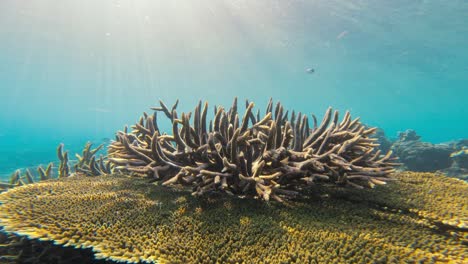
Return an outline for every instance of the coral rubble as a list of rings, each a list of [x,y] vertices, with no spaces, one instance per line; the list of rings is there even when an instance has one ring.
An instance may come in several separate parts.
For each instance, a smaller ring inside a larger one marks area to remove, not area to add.
[[[80,175],[13,188],[0,195],[0,223],[7,231],[61,245],[92,249],[98,258],[129,262],[180,263],[383,263],[434,262],[463,263],[468,257],[467,245],[468,241],[468,184],[462,181],[430,173],[403,173],[395,175],[396,180],[384,187],[361,190],[330,185],[326,193],[322,193],[324,185],[316,185],[313,194],[320,194],[321,198],[307,197],[291,202],[288,206],[278,203],[267,204],[253,199],[242,199],[213,193],[197,199],[181,190],[148,185],[146,180],[116,175],[106,175],[99,177],[85,177]]]
[[[144,114],[129,133],[127,130],[118,132],[116,139],[108,148],[109,160],[116,165],[117,170],[148,176],[155,180],[162,181],[162,185],[173,185],[178,184],[193,187],[193,195],[200,195],[213,191],[217,191],[240,196],[256,196],[266,200],[273,199],[279,201],[296,196],[303,190],[315,183],[333,183],[361,188],[385,183],[396,164],[390,152],[383,156],[375,148],[377,139],[370,137],[377,129],[365,127],[357,118],[353,120],[347,111],[340,123],[337,111],[327,110],[321,124],[312,114],[313,128],[309,127],[308,116],[300,113],[291,112],[291,117],[279,102],[275,107],[271,99],[263,116],[259,112],[254,112],[254,104],[247,101],[245,113],[240,116],[236,97],[231,108],[227,110],[220,106],[215,107],[213,120],[207,125],[208,104],[200,102],[192,112],[178,114],[176,110],[178,102],[170,109],[161,101],[159,107],[151,108],[156,111],[153,115]],[[170,120],[172,127],[172,134],[164,134],[158,129],[157,112],[161,112]]]

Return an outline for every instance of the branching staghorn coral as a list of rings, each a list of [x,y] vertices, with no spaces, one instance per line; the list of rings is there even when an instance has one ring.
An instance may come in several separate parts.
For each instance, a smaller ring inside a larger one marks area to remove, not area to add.
[[[70,171],[68,161],[69,163],[68,155],[68,151],[64,152],[63,151],[64,144],[60,144],[57,148],[57,155],[60,161],[60,164],[58,170],[58,177],[60,178],[67,177],[70,175]]]
[[[83,173],[88,176],[98,176],[104,174],[110,174],[112,171],[111,163],[107,160],[101,155],[99,159],[96,159],[96,154],[104,145],[103,143],[94,149],[91,149],[93,143],[87,142],[83,150],[82,155],[76,154],[78,161],[74,166],[75,171]]]
[[[39,174],[39,180],[45,180],[52,179],[52,171],[53,163],[49,163],[45,170],[40,165],[37,169],[37,170]],[[31,179],[30,180],[29,183],[33,183],[32,177],[27,177]],[[29,176],[31,175],[28,170],[27,171],[27,172]]]
[[[311,129],[307,116],[293,111],[289,117],[288,113],[279,102],[274,106],[271,98],[263,117],[259,110],[254,114],[252,102],[246,101],[246,109],[242,117],[238,112],[237,97],[228,111],[220,106],[214,108],[214,119],[207,124],[208,103],[199,102],[193,112],[177,114],[178,100],[170,109],[160,100],[160,107],[151,108],[156,111],[151,115],[145,113],[129,132],[126,130],[117,132],[116,139],[108,148],[109,160],[116,165],[116,169],[146,175],[167,185],[180,184],[194,187],[193,195],[202,195],[213,190],[241,196],[256,196],[266,200],[273,199],[278,201],[298,195],[304,188],[317,182],[349,185],[357,188],[385,184],[396,163],[390,152],[382,157],[374,148],[378,146],[370,136],[375,132],[376,128],[366,128],[358,119],[352,119],[348,111],[340,122],[338,111],[327,110],[321,123],[317,124],[317,118],[312,114],[313,124]],[[162,112],[172,122],[172,134],[163,134],[158,127],[157,112]]]
[[[68,156],[68,151],[63,151],[64,145],[60,144],[57,148],[57,155],[59,159],[59,166],[57,172],[57,177],[60,178],[68,177],[75,173],[80,173],[89,176],[97,176],[105,174],[111,174],[113,170],[113,165],[106,159],[108,158],[101,155],[99,159],[96,159],[96,153],[105,145],[99,145],[96,149],[91,149],[92,145],[89,141],[83,149],[82,156],[75,154],[78,160],[73,165],[72,169],[70,169],[70,162]],[[14,187],[46,180],[53,179],[53,163],[49,163],[45,169],[41,166],[37,166],[38,177],[34,177],[30,170],[27,168],[22,176],[20,168],[12,174],[8,182],[0,182],[0,192]]]
[[[23,181],[21,179],[21,170],[19,169],[17,169],[10,177],[9,181],[1,183],[2,191],[13,187],[22,185]]]
[[[110,174],[113,170],[112,165],[107,159],[101,155],[99,159],[96,159],[96,154],[104,145],[102,144],[95,148],[91,150],[92,144],[91,142],[87,142],[82,152],[81,157],[79,154],[75,154],[77,161],[73,166],[74,172],[82,173],[88,176],[98,176],[104,174]],[[60,144],[57,149],[57,155],[60,161],[59,170],[59,178],[63,177],[67,177],[71,175],[68,156],[68,152],[63,152],[64,145]]]
[[[15,187],[33,183],[37,182],[39,180],[44,180],[51,179],[52,177],[52,171],[53,163],[49,163],[45,170],[41,165],[37,167],[37,169],[39,177],[38,179],[33,175],[29,169],[25,169],[25,171],[21,176],[21,170],[19,169],[14,172],[10,177],[9,181],[7,182],[0,182],[0,192]]]

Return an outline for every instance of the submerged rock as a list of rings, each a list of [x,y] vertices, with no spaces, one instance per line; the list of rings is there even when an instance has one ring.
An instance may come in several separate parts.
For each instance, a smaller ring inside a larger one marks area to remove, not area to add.
[[[428,173],[401,173],[393,176],[397,179],[387,185],[365,190],[358,190],[333,186],[317,186],[310,193],[317,195],[290,202],[286,205],[274,202],[267,203],[257,200],[215,195],[196,198],[183,190],[171,189],[148,184],[146,180],[115,175],[96,177],[73,177],[36,183],[12,189],[0,195],[0,224],[9,232],[77,248],[92,248],[97,258],[128,262],[197,263],[265,262],[270,263],[314,263],[425,262],[444,262],[461,263],[468,258],[467,244],[468,240],[468,184],[462,181]]]
[[[442,144],[434,144],[426,142],[414,141],[409,141],[405,142],[398,142],[393,145],[392,148],[397,156],[399,157],[401,162],[406,166],[409,171],[432,172],[450,167],[452,162],[449,156],[451,152],[451,148],[449,146]]]
[[[462,139],[440,144],[434,144],[427,142],[422,142],[414,130],[407,130],[407,131],[399,133],[399,139],[393,143],[391,148],[402,164],[404,169],[413,171],[432,172],[440,172],[450,177],[466,180],[468,180],[468,139]]]
[[[386,137],[384,130],[380,128],[377,128],[377,129],[374,136],[372,136],[376,138],[379,140],[375,143],[378,143],[379,145],[378,149],[381,150],[382,153],[387,153],[391,148],[393,143],[390,139]]]
[[[396,156],[398,156],[400,160],[408,170],[412,171],[429,172],[433,172],[450,167],[452,163],[450,156],[453,150],[448,144],[434,144],[427,142],[421,142],[419,137],[414,130],[408,130],[399,134],[399,139],[392,145],[392,149]]]
[[[398,133],[399,141],[403,142],[412,141],[419,141],[421,137],[418,135],[417,134],[415,130],[409,129],[403,132],[400,132]]]
[[[455,143],[458,143],[453,145],[456,147],[455,151],[450,154],[450,157],[452,161],[452,165],[448,168],[441,170],[441,172],[448,176],[453,177],[455,177],[463,180],[468,181],[468,145],[463,144],[459,144],[464,141],[462,140],[459,141]]]
[[[452,166],[455,167],[466,169],[468,169],[468,146],[464,146],[460,149],[458,149],[450,154],[451,159],[452,157],[453,162]]]

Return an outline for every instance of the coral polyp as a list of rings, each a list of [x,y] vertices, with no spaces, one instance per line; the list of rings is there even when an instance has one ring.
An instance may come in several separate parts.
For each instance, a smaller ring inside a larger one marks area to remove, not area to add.
[[[228,110],[220,106],[214,107],[214,118],[207,123],[208,104],[200,101],[193,112],[177,114],[178,101],[169,109],[162,101],[152,116],[145,113],[130,131],[118,131],[115,141],[108,148],[109,161],[115,164],[117,170],[147,176],[166,185],[181,185],[193,187],[193,195],[202,195],[209,192],[217,191],[239,196],[250,196],[268,200],[273,199],[279,201],[297,196],[310,185],[321,183],[330,183],[361,188],[384,184],[389,180],[388,175],[394,171],[395,161],[390,152],[382,156],[372,135],[377,129],[367,127],[360,122],[359,118],[352,119],[349,111],[345,113],[343,119],[339,122],[339,112],[328,108],[320,124],[317,123],[317,118],[312,114],[313,123],[310,127],[308,115],[292,111],[290,116],[279,101],[275,106],[271,98],[263,116],[259,110],[254,114],[254,103],[246,101],[246,110],[241,116],[238,111],[237,97]],[[162,133],[158,126],[158,112],[162,112],[170,121],[172,128],[172,134]]]

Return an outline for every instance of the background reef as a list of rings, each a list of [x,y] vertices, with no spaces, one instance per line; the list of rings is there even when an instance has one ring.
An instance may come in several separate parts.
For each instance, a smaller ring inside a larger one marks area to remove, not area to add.
[[[398,134],[398,138],[393,140],[386,137],[384,132],[380,129],[376,134],[380,147],[384,151],[392,150],[395,155],[403,165],[398,169],[423,172],[441,172],[448,176],[466,180],[468,180],[468,139],[462,139],[436,144],[422,141],[420,136],[413,130],[410,129]]]

